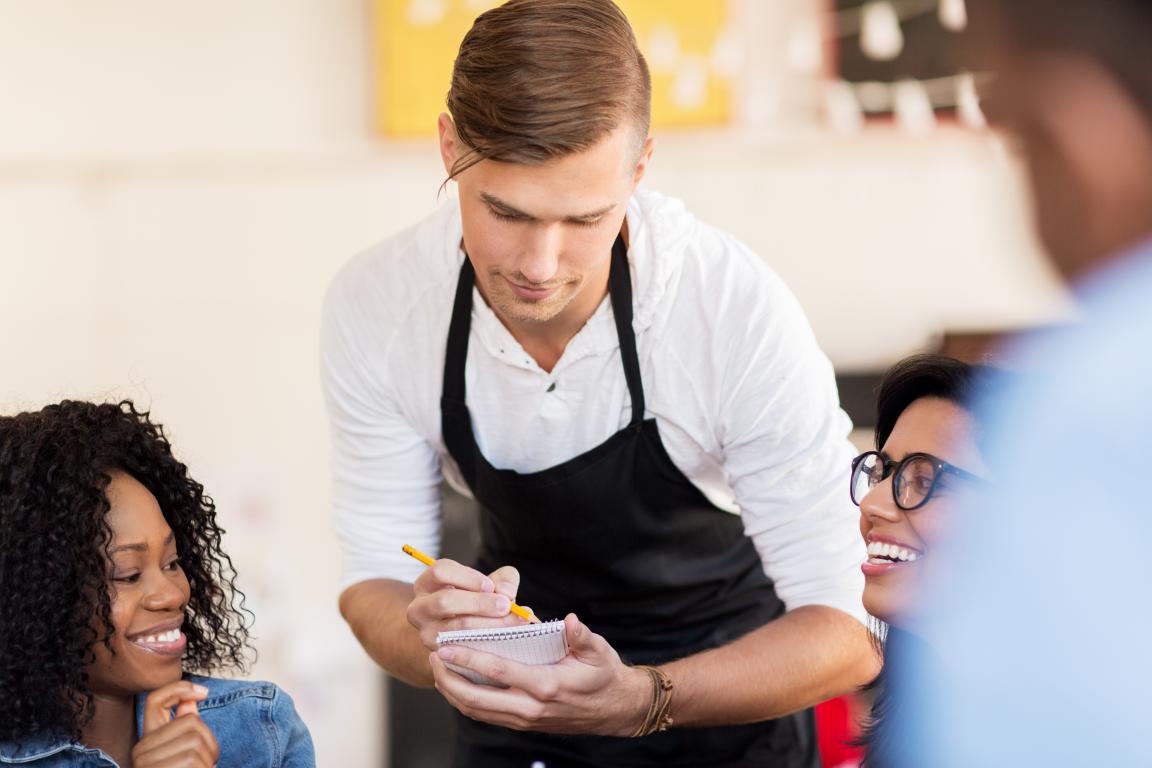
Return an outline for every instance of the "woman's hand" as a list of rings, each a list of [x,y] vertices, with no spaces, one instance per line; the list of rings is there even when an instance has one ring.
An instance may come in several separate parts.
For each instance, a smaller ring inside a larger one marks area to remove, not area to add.
[[[219,747],[212,732],[199,716],[197,702],[207,697],[209,691],[202,686],[181,680],[162,687],[149,694],[144,705],[143,734],[132,750],[134,768],[213,768],[219,757]],[[174,719],[170,711],[175,707],[176,711]]]
[[[515,567],[507,566],[498,569],[488,576],[476,570],[449,559],[440,559],[420,575],[414,583],[415,596],[407,610],[407,618],[410,624],[419,631],[422,644],[431,651],[437,650],[436,637],[442,631],[496,627],[523,624],[523,620],[509,612],[517,594],[520,577]]]
[[[652,683],[648,672],[627,666],[603,637],[594,633],[572,613],[565,618],[569,655],[554,665],[524,665],[489,654],[458,646],[445,647],[430,656],[436,687],[454,707],[467,717],[513,729],[556,733],[628,736],[633,734],[644,720],[652,695]],[[445,665],[449,661],[455,665],[467,668],[509,688],[503,689],[474,684]]]

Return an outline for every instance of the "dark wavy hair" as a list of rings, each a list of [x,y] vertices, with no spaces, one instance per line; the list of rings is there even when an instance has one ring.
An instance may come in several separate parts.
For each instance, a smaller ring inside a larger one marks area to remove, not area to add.
[[[131,475],[154,495],[172,532],[190,588],[186,624],[187,648],[183,665],[189,671],[205,672],[222,668],[246,669],[249,655],[248,619],[231,560],[221,549],[222,529],[217,525],[214,502],[174,456],[163,429],[129,401],[112,404],[65,401],[35,411],[0,418],[0,692],[0,742],[50,733],[77,739],[94,710],[86,669],[94,659],[93,645],[101,640],[111,649],[110,597],[108,588],[107,549],[113,535],[105,517],[110,508],[106,492],[114,470]]]
[[[1003,384],[1007,376],[1003,370],[993,366],[967,363],[946,356],[923,354],[909,357],[897,363],[886,372],[878,388],[875,445],[878,451],[886,443],[902,413],[915,401],[928,397],[944,399],[966,408],[976,419],[982,415],[980,409],[973,407],[976,399]],[[857,743],[868,750],[861,768],[884,768],[895,763],[898,756],[893,753],[890,737],[891,724],[903,718],[899,702],[891,697],[887,684],[892,663],[919,643],[918,639],[908,633],[874,620],[877,624],[872,628],[877,652],[885,660],[881,672],[866,688],[874,697],[869,721]],[[982,435],[978,433],[975,438],[981,443]]]

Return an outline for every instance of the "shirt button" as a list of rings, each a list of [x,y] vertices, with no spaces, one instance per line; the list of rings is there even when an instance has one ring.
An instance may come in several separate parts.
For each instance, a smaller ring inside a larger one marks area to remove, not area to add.
[[[556,382],[552,382],[546,391],[550,393],[553,392],[556,388]]]

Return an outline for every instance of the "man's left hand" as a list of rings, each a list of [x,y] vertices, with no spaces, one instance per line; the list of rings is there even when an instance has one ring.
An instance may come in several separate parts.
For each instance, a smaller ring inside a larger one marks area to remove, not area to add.
[[[493,655],[458,646],[442,648],[429,656],[436,687],[449,702],[464,715],[473,719],[513,729],[555,733],[632,736],[645,717],[652,695],[652,683],[648,672],[627,666],[603,637],[594,633],[572,613],[564,619],[570,655],[554,665],[525,665]],[[508,688],[498,688],[475,684],[445,666],[448,661],[457,666],[466,667]]]

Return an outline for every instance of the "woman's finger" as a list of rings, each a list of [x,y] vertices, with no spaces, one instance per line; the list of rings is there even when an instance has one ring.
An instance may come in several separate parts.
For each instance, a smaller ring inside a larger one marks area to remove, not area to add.
[[[181,761],[211,766],[219,759],[219,745],[209,727],[198,717],[181,717],[154,731],[141,739],[133,749],[133,760],[137,768],[148,766],[166,766]]]
[[[163,726],[172,720],[171,710],[185,701],[195,702],[205,699],[208,695],[208,689],[203,686],[184,680],[180,680],[169,684],[155,690],[147,696],[144,706],[144,722],[143,731],[145,735]]]

